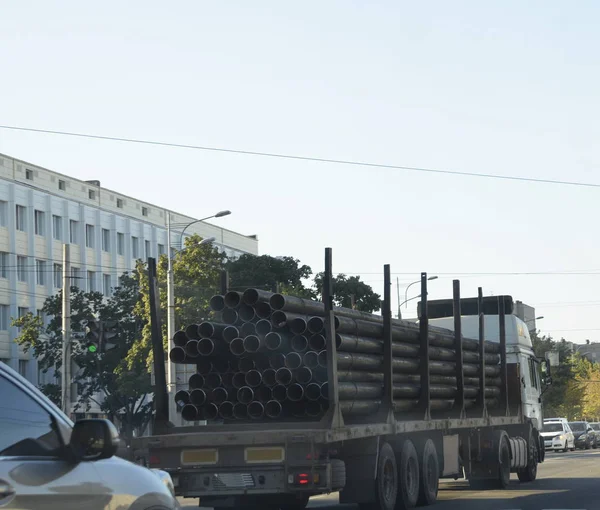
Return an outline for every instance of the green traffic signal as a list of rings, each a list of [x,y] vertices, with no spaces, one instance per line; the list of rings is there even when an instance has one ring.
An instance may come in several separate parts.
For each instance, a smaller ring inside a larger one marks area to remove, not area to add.
[[[97,351],[97,345],[93,344],[88,346],[88,351],[91,353],[96,353]]]

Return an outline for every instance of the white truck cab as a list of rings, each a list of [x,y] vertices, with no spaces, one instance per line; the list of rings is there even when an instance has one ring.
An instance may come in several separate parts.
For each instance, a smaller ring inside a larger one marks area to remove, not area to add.
[[[507,365],[515,365],[520,375],[521,385],[520,389],[523,415],[531,419],[538,430],[542,430],[543,418],[541,401],[542,387],[539,372],[538,361],[534,353],[531,339],[526,323],[512,314],[512,298],[508,296],[499,296],[492,299],[488,297],[484,298],[488,308],[497,313],[484,314],[484,337],[486,341],[499,342],[499,317],[496,310],[489,306],[490,302],[505,298],[506,306],[505,324],[506,338]],[[435,326],[447,329],[454,330],[454,317],[435,317],[436,311],[441,314],[447,313],[447,300],[429,301],[429,309],[434,317],[428,319],[430,326]],[[462,337],[479,339],[479,317],[475,314],[461,316]],[[472,302],[473,298],[466,298],[467,306],[462,306],[465,311],[473,312]],[[436,309],[436,303],[445,304]]]

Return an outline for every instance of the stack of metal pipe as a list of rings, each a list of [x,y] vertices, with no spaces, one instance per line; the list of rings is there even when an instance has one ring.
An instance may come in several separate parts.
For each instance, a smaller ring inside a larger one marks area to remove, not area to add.
[[[185,421],[207,420],[320,419],[328,408],[327,354],[324,318],[326,312],[322,302],[254,289],[247,289],[244,293],[234,291],[211,297],[210,305],[218,320],[190,325],[173,336],[174,347],[169,354],[171,362],[197,365],[197,372],[189,380],[189,389],[176,392],[175,399]],[[345,308],[334,308],[339,400],[344,417],[370,415],[382,407],[384,371],[383,317]],[[419,324],[392,319],[392,355],[394,412],[405,412],[417,407],[421,389]],[[451,409],[457,394],[456,356],[453,332],[441,328],[429,327],[429,363],[431,410]],[[463,352],[464,394],[466,408],[475,404],[479,392],[479,341],[465,338],[462,342]],[[500,393],[500,360],[498,343],[485,342],[486,404],[494,408]]]

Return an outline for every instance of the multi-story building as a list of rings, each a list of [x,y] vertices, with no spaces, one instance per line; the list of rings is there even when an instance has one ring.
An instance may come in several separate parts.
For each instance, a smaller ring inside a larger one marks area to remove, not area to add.
[[[0,153],[0,359],[17,370],[35,384],[42,382],[36,361],[29,352],[25,353],[13,340],[18,332],[10,326],[11,318],[22,316],[30,311],[39,314],[46,298],[57,293],[62,284],[62,256],[64,243],[70,243],[71,275],[75,284],[87,291],[100,291],[108,295],[122,273],[134,269],[136,260],[161,256],[169,248],[179,248],[182,228],[171,229],[171,241],[167,239],[167,217],[178,227],[195,221],[195,219],[102,187],[99,181],[83,181],[4,155]],[[185,235],[198,234],[204,237],[215,237],[215,243],[230,256],[245,253],[258,254],[258,241],[256,236],[247,236],[204,222],[198,222],[185,229]]]

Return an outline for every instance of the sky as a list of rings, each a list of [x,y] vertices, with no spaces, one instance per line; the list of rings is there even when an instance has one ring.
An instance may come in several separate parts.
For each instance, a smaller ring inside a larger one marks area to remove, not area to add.
[[[593,0],[573,2],[546,0],[489,2],[473,1],[253,1],[105,2],[0,0],[0,124],[232,149],[394,165],[600,184],[600,60],[599,3]],[[431,299],[451,297],[453,277],[461,279],[463,296],[475,296],[480,285],[485,295],[508,294],[536,308],[540,332],[576,342],[600,341],[600,241],[597,224],[600,188],[559,185],[314,162],[76,138],[0,129],[0,152],[82,179],[101,179],[102,186],[200,218],[226,208],[233,213],[214,223],[247,234],[258,234],[260,253],[294,256],[318,271],[323,269],[324,247],[333,247],[333,271],[359,275],[378,292],[383,292],[382,266],[388,262],[401,292],[424,271],[440,277],[429,285]],[[404,317],[416,316],[416,299],[403,312]],[[417,284],[409,289],[410,297],[418,294]]]

